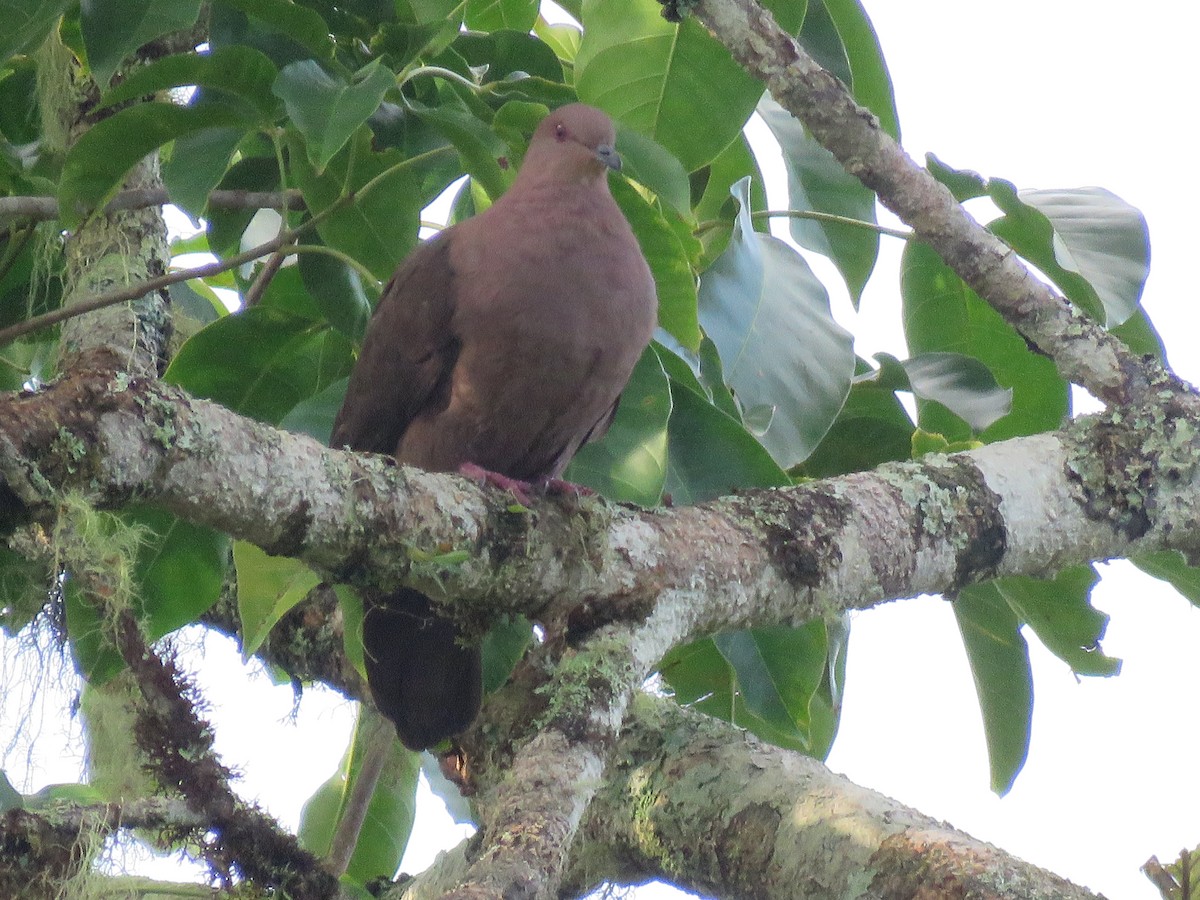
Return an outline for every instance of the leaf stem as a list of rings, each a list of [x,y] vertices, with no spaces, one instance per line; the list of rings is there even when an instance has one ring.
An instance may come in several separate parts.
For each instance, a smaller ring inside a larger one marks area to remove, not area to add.
[[[884,235],[904,240],[912,239],[912,232],[891,228],[873,223],[829,213],[807,210],[788,210],[774,210],[756,211],[751,213],[752,219],[759,220],[774,218],[785,218],[804,219],[865,229]],[[714,219],[699,223],[692,233],[697,236],[718,227],[732,227],[732,222],[722,219]]]

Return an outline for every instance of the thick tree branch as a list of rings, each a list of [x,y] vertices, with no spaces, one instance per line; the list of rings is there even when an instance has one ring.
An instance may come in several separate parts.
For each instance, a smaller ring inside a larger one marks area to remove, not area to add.
[[[0,480],[11,499],[3,508],[9,523],[54,517],[56,489],[83,487],[102,505],[119,506],[137,498],[252,542],[275,554],[298,556],[337,579],[386,586],[403,582],[465,603],[455,616],[477,627],[505,612],[537,613],[564,593],[578,598],[564,630],[581,635],[617,619],[641,621],[651,611],[669,631],[668,641],[747,624],[792,623],[919,593],[952,591],[967,583],[1005,574],[1049,575],[1068,564],[1167,547],[1193,553],[1200,545],[1193,510],[1200,484],[1197,419],[1187,414],[1189,397],[1177,397],[1161,410],[1081,420],[1054,434],[1029,437],[783,490],[752,492],[691,508],[644,511],[614,506],[595,498],[546,498],[531,511],[512,511],[509,496],[454,475],[420,473],[377,458],[327,450],[313,441],[251,421],[164,384],[101,372],[66,379],[37,393],[0,397]],[[426,561],[450,548],[467,550],[468,560],[447,568]]]
[[[1096,895],[834,774],[819,761],[763,743],[729,724],[680,708],[671,701],[643,695],[631,711],[604,787],[589,809],[563,893],[578,896],[602,882],[635,883],[658,877],[705,896],[788,900],[796,896],[932,897],[1066,898],[1082,900]]]
[[[691,9],[744,68],[765,84],[775,99],[805,125],[806,129],[853,174],[878,194],[880,201],[913,229],[917,237],[932,246],[949,266],[1036,346],[1054,360],[1062,376],[1081,385],[1106,402],[1125,405],[1152,402],[1156,383],[1168,377],[1156,364],[1137,359],[1119,339],[1105,331],[1036,278],[1010,248],[976,222],[938,181],[913,161],[893,139],[881,130],[877,118],[856,103],[844,84],[817,64],[756,0],[696,0]]]

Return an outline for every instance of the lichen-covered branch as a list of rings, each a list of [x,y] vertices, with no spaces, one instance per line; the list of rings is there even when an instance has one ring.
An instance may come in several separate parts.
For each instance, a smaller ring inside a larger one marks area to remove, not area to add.
[[[815,759],[765,744],[733,726],[681,708],[669,700],[642,696],[631,711],[602,790],[597,794],[583,825],[563,894],[578,897],[603,881],[634,884],[658,877],[705,896],[788,900],[796,896],[977,897],[1082,900],[1096,895],[837,775]]]
[[[1010,248],[975,222],[944,186],[911,159],[882,128],[871,113],[855,103],[847,87],[821,66],[754,0],[698,0],[677,6],[690,8],[743,67],[766,85],[774,98],[802,122],[808,131],[922,239],[931,246],[962,279],[1001,313],[1028,340],[1053,359],[1062,375],[1111,404],[1139,404],[1153,401],[1154,383],[1166,377],[1159,366],[1134,356],[1118,339],[1091,321],[1035,277]]]
[[[301,557],[336,580],[384,586],[407,583],[461,604],[449,612],[476,632],[503,613],[554,615],[545,606],[565,594],[573,598],[565,630],[583,635],[613,621],[656,617],[669,641],[749,624],[790,623],[925,592],[943,592],[1001,574],[1050,575],[1068,564],[1163,548],[1196,551],[1200,538],[1192,512],[1200,486],[1197,421],[1184,394],[1158,408],[1079,420],[1058,433],[1029,437],[782,490],[752,492],[685,509],[635,510],[591,498],[545,497],[530,510],[513,511],[508,495],[454,475],[421,473],[378,458],[327,450],[312,440],[256,423],[153,380],[95,371],[68,378],[37,393],[0,397],[0,488],[5,530],[30,519],[52,521],[58,490],[84,488],[98,506],[118,507],[137,499],[255,543],[272,553]],[[445,567],[430,561],[450,549],[467,551],[468,559]]]

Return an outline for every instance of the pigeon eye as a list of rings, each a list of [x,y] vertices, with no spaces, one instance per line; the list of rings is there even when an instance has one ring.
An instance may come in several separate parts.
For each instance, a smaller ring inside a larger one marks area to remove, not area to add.
[[[567,130],[563,124],[557,124],[555,127],[555,138],[561,143],[567,139]]]

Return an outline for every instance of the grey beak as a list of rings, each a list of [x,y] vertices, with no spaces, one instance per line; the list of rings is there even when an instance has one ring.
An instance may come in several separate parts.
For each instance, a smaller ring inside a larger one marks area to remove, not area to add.
[[[621,158],[613,146],[605,144],[601,144],[595,148],[595,155],[606,167],[614,171],[620,171],[622,166]]]

